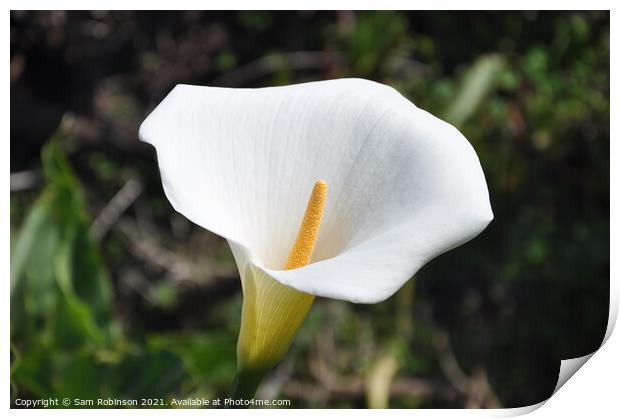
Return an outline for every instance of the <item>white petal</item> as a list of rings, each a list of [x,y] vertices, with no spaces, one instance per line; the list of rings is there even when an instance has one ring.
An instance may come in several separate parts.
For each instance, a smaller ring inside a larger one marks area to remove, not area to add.
[[[236,249],[235,256],[241,273],[250,262],[283,284],[315,295],[366,303],[381,301],[394,293],[428,260],[474,237],[482,231],[492,218],[487,187],[477,156],[469,143],[455,128],[418,108],[393,89],[377,83],[358,79],[336,80],[262,89],[231,89],[178,85],[145,121],[140,128],[140,138],[156,146],[165,191],[174,208],[196,223],[228,239]],[[289,271],[280,270],[294,241],[313,183],[324,178],[330,189],[312,265]]]

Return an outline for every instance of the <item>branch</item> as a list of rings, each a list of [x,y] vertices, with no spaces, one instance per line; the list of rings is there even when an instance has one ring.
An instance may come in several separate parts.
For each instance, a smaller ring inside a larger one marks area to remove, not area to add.
[[[196,282],[196,278],[232,277],[236,275],[235,270],[230,267],[220,267],[221,264],[211,260],[203,260],[199,262],[195,262],[184,257],[184,252],[180,251],[176,252],[170,250],[162,246],[156,238],[145,229],[140,229],[135,221],[131,221],[128,219],[121,219],[115,224],[114,228],[124,234],[129,240],[129,244],[128,248],[131,253],[151,266],[167,271],[174,280]]]
[[[38,171],[30,170],[16,172],[10,174],[10,191],[13,192],[21,191],[29,189],[37,185],[40,181],[40,175]]]
[[[493,391],[488,381],[488,378],[485,370],[481,368],[477,368],[474,372],[471,377],[464,372],[459,365],[456,357],[450,347],[448,334],[439,332],[434,335],[433,342],[436,350],[438,354],[440,366],[444,374],[452,386],[461,393],[466,396],[466,408],[501,408],[501,403]]]
[[[101,211],[94,221],[91,226],[91,235],[97,240],[102,239],[113,225],[117,222],[120,217],[127,209],[139,196],[142,192],[143,188],[141,182],[136,178],[130,178]]]

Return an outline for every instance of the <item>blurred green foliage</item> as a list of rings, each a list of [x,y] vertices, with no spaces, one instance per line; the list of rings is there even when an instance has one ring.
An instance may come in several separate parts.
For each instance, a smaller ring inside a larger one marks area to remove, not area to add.
[[[102,345],[111,339],[109,324],[111,312],[111,296],[110,283],[100,258],[99,250],[89,237],[90,220],[84,208],[83,195],[77,180],[56,140],[51,140],[43,151],[42,162],[48,184],[32,207],[15,241],[11,256],[11,275],[12,323],[22,326],[12,334],[30,344],[29,339],[35,339],[41,344],[64,347],[69,349],[91,343]]]
[[[14,242],[11,258],[11,309],[12,339],[19,343],[12,346],[12,377],[15,392],[20,387],[26,387],[33,397],[70,396],[95,399],[101,397],[164,397],[183,383],[189,389],[212,382],[226,382],[234,370],[234,340],[232,336],[219,340],[212,336],[155,336],[142,343],[131,342],[123,336],[119,325],[112,316],[113,304],[111,285],[106,268],[101,259],[99,246],[90,236],[91,221],[86,212],[82,188],[59,145],[59,139],[53,139],[43,148],[42,159],[47,184],[32,206]]]
[[[291,399],[294,407],[513,407],[536,403],[549,396],[555,385],[560,359],[581,356],[598,348],[604,333],[608,314],[609,251],[609,13],[605,12],[241,12],[11,12],[11,399],[52,397],[115,398],[223,397],[227,392],[235,372],[235,346],[241,307],[240,286],[227,243],[193,225],[173,211],[162,192],[153,151],[137,141],[137,128],[145,115],[177,83],[255,87],[337,77],[364,77],[391,84],[421,107],[457,125],[476,148],[489,184],[495,220],[480,237],[434,260],[389,301],[368,307],[320,299],[309,315],[288,357],[266,382],[258,397]]]

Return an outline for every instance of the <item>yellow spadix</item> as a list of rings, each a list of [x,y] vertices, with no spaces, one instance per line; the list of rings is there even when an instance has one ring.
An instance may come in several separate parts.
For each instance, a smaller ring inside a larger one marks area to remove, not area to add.
[[[294,289],[278,282],[251,265],[243,283],[244,298],[240,331],[237,348],[238,369],[241,374],[245,371],[259,373],[269,370],[284,357],[298,329],[312,305],[314,296]],[[302,267],[310,263],[312,254],[318,235],[327,196],[327,183],[323,180],[319,180],[315,184],[307,205],[296,239],[283,269],[294,269]]]

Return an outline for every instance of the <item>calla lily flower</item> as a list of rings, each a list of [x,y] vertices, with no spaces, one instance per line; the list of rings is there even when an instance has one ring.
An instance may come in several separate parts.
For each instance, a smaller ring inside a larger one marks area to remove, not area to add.
[[[175,209],[196,224],[227,239],[239,268],[244,296],[241,329],[238,346],[239,371],[268,371],[284,356],[315,295],[358,303],[377,303],[390,297],[429,260],[477,236],[493,218],[485,177],[474,149],[457,129],[411,103],[391,87],[363,79],[340,79],[279,87],[240,89],[177,85],[140,126],[140,139],[156,147],[164,192]],[[294,247],[306,247],[305,262],[285,266],[295,252]]]

